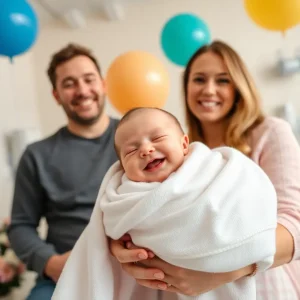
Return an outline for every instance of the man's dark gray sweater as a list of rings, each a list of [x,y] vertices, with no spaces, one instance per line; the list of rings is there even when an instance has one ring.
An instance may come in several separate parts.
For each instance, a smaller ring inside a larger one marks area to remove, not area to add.
[[[46,262],[53,255],[63,253],[72,249],[75,243],[89,221],[102,179],[109,168],[117,159],[114,147],[114,135],[118,120],[110,118],[110,125],[101,137],[90,139],[86,139],[72,134],[66,127],[62,128],[52,136],[28,146],[20,161],[16,177],[12,211],[12,222],[8,233],[10,241],[15,252],[27,265],[28,269],[36,271],[42,277]],[[46,241],[41,240],[36,229],[42,216],[46,218],[48,225],[48,232]]]

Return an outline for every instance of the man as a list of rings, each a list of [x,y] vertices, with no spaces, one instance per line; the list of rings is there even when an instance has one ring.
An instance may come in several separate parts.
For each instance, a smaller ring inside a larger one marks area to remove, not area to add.
[[[64,110],[68,120],[67,125],[48,138],[28,146],[20,161],[16,177],[12,211],[12,221],[9,231],[9,238],[16,254],[27,264],[27,269],[38,272],[38,281],[26,300],[50,300],[57,281],[60,275],[72,248],[89,221],[101,182],[107,170],[117,159],[114,149],[114,135],[118,120],[109,117],[104,113],[105,91],[105,86],[98,63],[89,50],[78,45],[70,44],[53,55],[48,71],[48,75],[53,87],[53,95],[57,102]],[[37,230],[41,217],[45,217],[48,224],[48,234],[45,242],[38,235]]]

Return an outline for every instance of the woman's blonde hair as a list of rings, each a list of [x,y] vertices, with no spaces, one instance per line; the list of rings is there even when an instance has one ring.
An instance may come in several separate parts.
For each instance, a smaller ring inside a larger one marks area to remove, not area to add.
[[[228,45],[226,43],[219,41],[214,41],[212,44],[201,47],[192,57],[187,65],[183,75],[183,85],[186,113],[186,119],[190,141],[200,141],[204,142],[201,127],[201,123],[191,111],[188,105],[187,98],[187,91],[191,68],[195,60],[201,55],[205,53],[210,52],[217,54],[222,58],[228,69],[230,75],[236,88],[236,97],[234,106],[228,117],[229,123],[225,136],[225,145],[236,148],[245,154],[250,156],[251,150],[250,146],[247,142],[247,138],[251,130],[264,120],[264,116],[262,110],[259,96],[253,80],[240,56]]]

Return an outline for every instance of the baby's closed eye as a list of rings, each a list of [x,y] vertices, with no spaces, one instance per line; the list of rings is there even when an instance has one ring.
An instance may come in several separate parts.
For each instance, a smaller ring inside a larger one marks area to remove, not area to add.
[[[134,149],[130,149],[125,152],[125,156],[130,155],[136,152],[137,150],[135,147]]]
[[[152,139],[152,141],[157,142],[162,140],[168,136],[166,135],[163,135],[155,137]]]

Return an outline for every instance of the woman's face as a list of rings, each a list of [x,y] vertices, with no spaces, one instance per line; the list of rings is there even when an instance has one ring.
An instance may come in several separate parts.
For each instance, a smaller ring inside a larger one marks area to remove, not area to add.
[[[222,58],[217,54],[210,52],[206,52],[195,59],[191,67],[187,89],[187,105],[191,111],[202,124],[219,122],[224,120],[233,107],[235,98],[235,87],[227,68]]]

